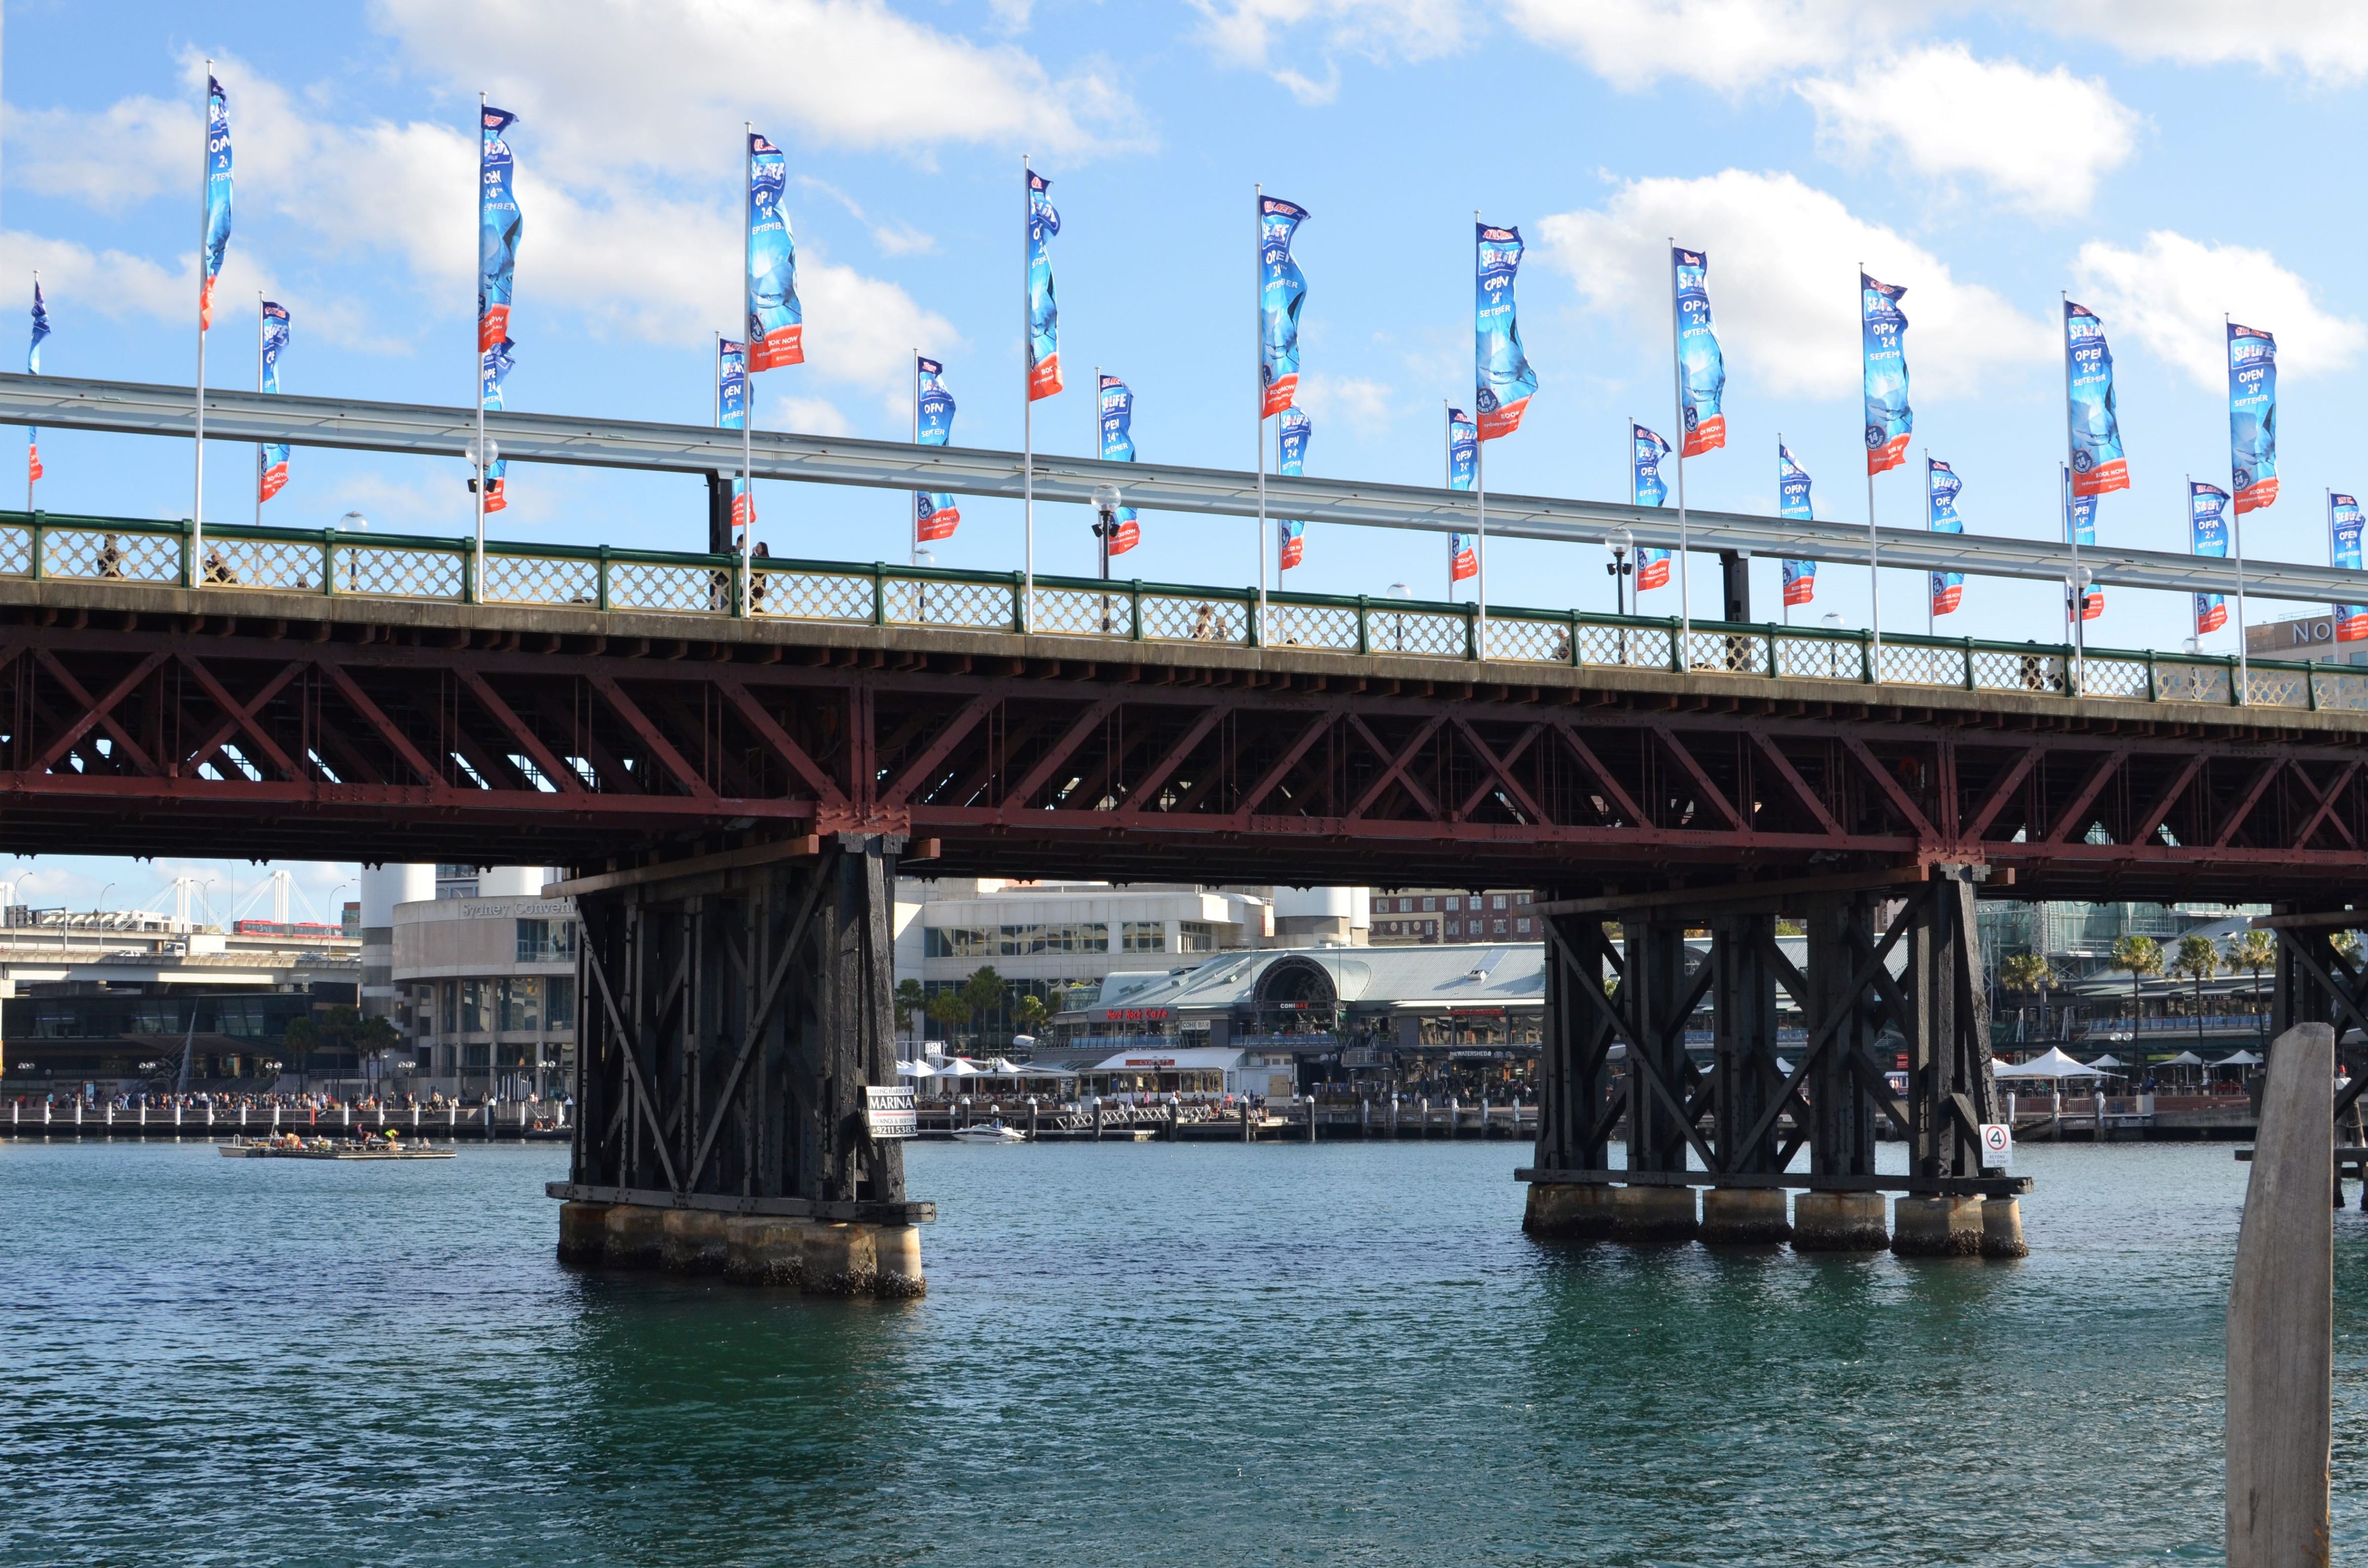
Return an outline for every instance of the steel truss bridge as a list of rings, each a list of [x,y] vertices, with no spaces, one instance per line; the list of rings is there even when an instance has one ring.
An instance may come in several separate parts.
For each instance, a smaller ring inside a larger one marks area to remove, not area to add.
[[[2167,655],[1906,637],[1884,641],[1810,630],[1492,608],[1484,659],[1471,607],[1279,594],[1186,586],[1037,578],[1032,609],[1015,576],[768,559],[744,595],[733,556],[495,544],[479,570],[471,542],[209,525],[200,554],[183,523],[0,513],[0,848],[564,864],[586,921],[575,1199],[894,1222],[912,1218],[894,1147],[862,1135],[862,1087],[894,1082],[888,911],[897,869],[1212,882],[1532,885],[1551,919],[1544,1127],[1534,1179],[1570,1191],[1797,1186],[1970,1204],[2014,1185],[1981,1165],[1975,1131],[1993,1108],[1972,901],[1978,896],[2266,901],[2279,905],[2281,1015],[2363,1024],[2361,979],[2329,944],[2368,872],[2368,683],[2339,669]],[[840,482],[952,489],[937,449],[763,437],[840,463]],[[0,416],[58,424],[62,384],[0,377]],[[1715,989],[1720,1045],[1707,1074],[1684,1058],[1684,1020]],[[2368,600],[2355,575],[2271,567],[2297,597]],[[1813,1019],[1809,1049],[1780,1065],[1774,1023],[1780,987]],[[1910,1177],[1872,1174],[1877,1117],[1914,1141]],[[1809,965],[1793,972],[1770,939],[1777,915],[1810,923]],[[385,427],[457,414],[338,404]],[[83,423],[165,420],[161,389],[156,398]],[[1686,969],[1684,930],[1713,927],[1711,962]],[[1911,1059],[1906,1096],[1885,1080],[1893,1034]],[[1451,517],[1447,493],[1406,491],[1399,501]],[[613,463],[609,426],[573,459]],[[289,421],[330,416],[284,398],[264,412]],[[1611,1174],[1605,1149],[1623,1128],[1630,1166]],[[992,455],[951,453],[990,485]]]

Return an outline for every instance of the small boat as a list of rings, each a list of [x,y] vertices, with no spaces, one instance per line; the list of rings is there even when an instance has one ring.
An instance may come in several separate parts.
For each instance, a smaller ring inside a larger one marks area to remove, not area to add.
[[[454,1157],[453,1148],[416,1143],[405,1144],[393,1138],[338,1140],[319,1137],[309,1139],[291,1132],[261,1139],[234,1138],[218,1148],[222,1156],[231,1158],[281,1158],[341,1161],[370,1161],[446,1159]]]
[[[956,1129],[951,1133],[951,1138],[959,1142],[983,1144],[1008,1144],[1022,1143],[1028,1141],[1026,1133],[997,1121],[991,1123],[974,1124]]]

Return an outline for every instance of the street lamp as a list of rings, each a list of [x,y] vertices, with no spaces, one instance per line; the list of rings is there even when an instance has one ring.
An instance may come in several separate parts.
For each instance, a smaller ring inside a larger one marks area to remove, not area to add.
[[[1386,597],[1401,600],[1411,600],[1413,596],[1409,585],[1402,581],[1392,583],[1385,591]],[[1395,615],[1394,642],[1395,650],[1402,653],[1404,646],[1404,616],[1402,611]]]
[[[1121,526],[1117,517],[1122,500],[1119,487],[1106,483],[1098,485],[1092,490],[1091,500],[1099,519],[1092,528],[1099,545],[1100,576],[1106,583],[1110,579],[1110,549]],[[1112,631],[1110,596],[1105,592],[1102,600],[1101,631],[1106,634]]]
[[[1634,537],[1631,528],[1621,527],[1606,536],[1604,542],[1613,554],[1613,560],[1606,565],[1606,572],[1613,576],[1615,585],[1615,614],[1624,618],[1627,613],[1627,580],[1635,571],[1631,556],[1634,549]],[[1618,633],[1619,663],[1623,665],[1628,662],[1628,630],[1622,625]]]

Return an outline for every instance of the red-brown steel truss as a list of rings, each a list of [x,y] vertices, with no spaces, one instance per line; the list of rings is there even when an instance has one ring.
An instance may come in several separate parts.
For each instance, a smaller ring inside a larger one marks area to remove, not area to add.
[[[1531,687],[1362,674],[1351,659],[1288,670],[1123,660],[988,657],[883,633],[871,647],[640,639],[352,620],[268,620],[19,609],[0,627],[0,850],[545,863],[594,869],[813,832],[887,831],[939,841],[940,872],[1221,881],[1645,887],[1956,860],[1988,864],[1993,892],[2094,898],[2325,898],[2368,874],[2368,732],[2248,730],[2163,718],[2111,721],[1888,690],[1847,702],[1769,697],[1746,683]]]

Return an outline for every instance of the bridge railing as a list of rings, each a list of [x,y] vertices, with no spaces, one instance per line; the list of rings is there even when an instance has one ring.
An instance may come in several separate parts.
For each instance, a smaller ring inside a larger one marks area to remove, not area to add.
[[[1473,604],[1277,592],[1268,595],[1262,625],[1252,589],[1037,576],[1031,616],[1023,574],[756,557],[745,592],[737,556],[489,540],[480,582],[472,540],[219,524],[205,529],[202,561],[191,561],[189,523],[0,511],[0,578],[74,580],[343,597],[985,631],[1125,642],[1284,647],[1360,654],[1401,654],[1516,665],[1565,665],[2221,705],[2368,710],[2368,668],[2254,660],[2241,680],[2234,657],[2098,649],[1895,634],[1876,647],[1864,630],[1692,622],[1565,610],[1492,606],[1484,626]]]

